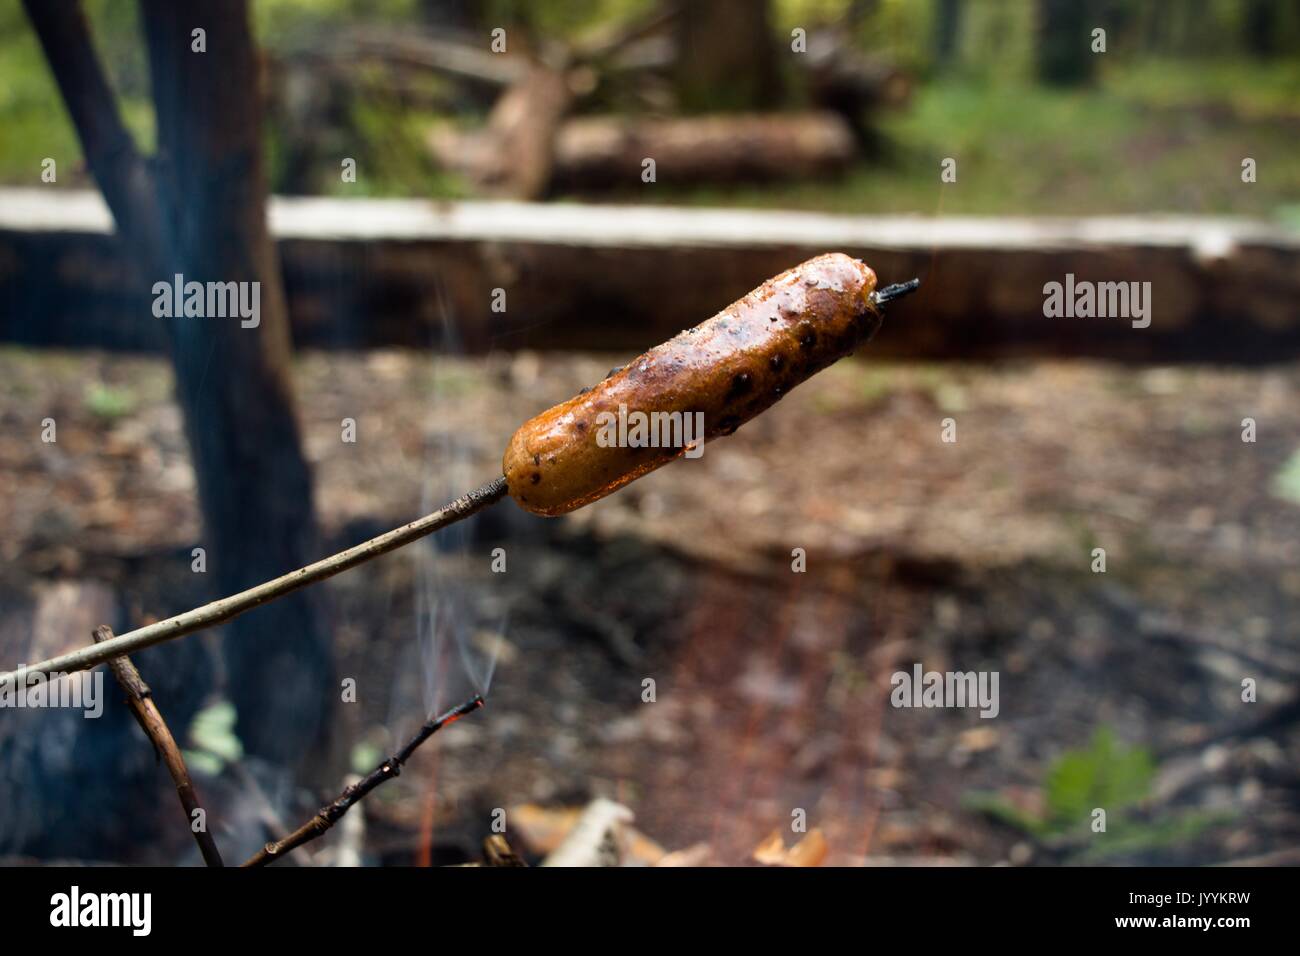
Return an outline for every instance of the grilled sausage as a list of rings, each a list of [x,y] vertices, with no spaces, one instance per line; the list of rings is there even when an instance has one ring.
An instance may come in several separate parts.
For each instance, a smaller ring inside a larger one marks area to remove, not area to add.
[[[849,353],[872,336],[882,321],[872,297],[877,277],[865,263],[842,254],[826,254],[814,258],[770,280],[707,321],[646,352],[593,387],[533,418],[515,432],[502,462],[511,496],[525,510],[548,516],[561,515],[603,497],[687,452],[686,439],[700,439],[696,426],[702,425],[704,441],[728,434],[775,403],[792,388]],[[654,441],[653,445],[620,448],[617,439]],[[691,458],[703,450],[701,444],[692,444]]]

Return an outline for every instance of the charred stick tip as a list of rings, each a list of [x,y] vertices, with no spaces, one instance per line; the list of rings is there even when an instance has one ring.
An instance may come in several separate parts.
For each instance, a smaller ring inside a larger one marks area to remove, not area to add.
[[[436,719],[436,723],[442,726],[455,721],[484,706],[485,702],[483,694],[475,694],[472,698],[454,708]]]
[[[908,281],[891,285],[872,293],[871,298],[876,305],[882,305],[916,291],[920,286],[920,278],[915,278]]]

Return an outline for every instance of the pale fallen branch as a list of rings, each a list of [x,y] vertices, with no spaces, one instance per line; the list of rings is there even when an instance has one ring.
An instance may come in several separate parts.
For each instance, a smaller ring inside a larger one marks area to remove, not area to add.
[[[623,828],[633,820],[633,813],[629,808],[606,798],[597,798],[588,805],[564,840],[541,864],[545,867],[595,867],[620,865],[623,855]]]
[[[502,834],[491,834],[483,840],[483,847],[486,865],[490,867],[527,867],[526,863],[513,849]]]

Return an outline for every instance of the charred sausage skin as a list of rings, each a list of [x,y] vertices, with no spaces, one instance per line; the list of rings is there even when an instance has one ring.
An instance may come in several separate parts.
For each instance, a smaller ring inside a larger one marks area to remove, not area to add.
[[[792,388],[851,352],[874,334],[882,319],[870,296],[876,285],[875,273],[861,261],[839,253],[820,255],[771,279],[712,318],[641,355],[597,385],[529,420],[513,435],[502,464],[511,496],[526,510],[549,517],[564,514],[607,495],[635,479],[683,455],[685,447],[605,447],[597,439],[605,411],[617,417],[623,405],[627,412],[703,413],[705,441],[729,434],[782,398]]]

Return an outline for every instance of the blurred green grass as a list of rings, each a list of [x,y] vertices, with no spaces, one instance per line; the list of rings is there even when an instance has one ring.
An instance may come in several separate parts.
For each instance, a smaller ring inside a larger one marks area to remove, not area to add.
[[[657,188],[626,194],[648,202],[800,208],[833,212],[998,215],[1059,215],[1152,212],[1227,214],[1285,218],[1300,200],[1300,162],[1294,154],[1300,131],[1300,74],[1284,67],[1237,64],[1224,69],[1238,85],[1226,86],[1217,72],[1185,61],[1117,67],[1095,89],[1063,90],[1030,84],[944,77],[918,89],[910,106],[881,120],[882,154],[876,162],[859,164],[840,180],[731,188],[675,186],[662,173]],[[957,182],[940,183],[940,162],[948,156],[957,159]],[[1241,182],[1241,160],[1248,155],[1257,161],[1257,183]]]
[[[671,170],[661,169],[658,183],[599,198],[634,202],[803,209],[847,213],[1030,215],[1165,212],[1259,216],[1300,225],[1300,164],[1294,152],[1300,133],[1300,60],[1289,58],[1115,56],[1107,61],[1098,85],[1077,89],[1049,88],[1033,83],[1014,47],[953,68],[921,71],[911,103],[879,118],[880,153],[834,180],[721,188],[672,183]],[[44,157],[58,160],[59,186],[89,186],[78,144],[36,41],[17,2],[0,3],[0,183],[37,186]],[[348,195],[460,198],[467,192],[457,177],[435,167],[424,148],[424,131],[440,118],[371,97],[351,104],[351,126],[362,173],[356,184],[341,185],[335,167],[317,179]],[[146,60],[131,0],[88,0],[86,8],[129,126],[146,151],[153,140]],[[272,47],[334,18],[348,19],[362,10],[354,0],[317,0],[304,4],[264,0],[254,4],[260,37]],[[566,31],[642,6],[629,0],[584,0],[561,17]],[[888,2],[882,9],[900,37],[915,36],[923,25],[909,7]],[[281,130],[270,124],[266,141],[274,187],[286,146]],[[413,15],[413,0],[378,0],[376,15],[399,19]],[[971,36],[1007,34],[991,6]],[[784,0],[776,7],[780,26],[815,5]],[[957,159],[957,183],[940,183],[940,163],[946,156]],[[1258,182],[1241,183],[1241,160],[1248,155],[1258,162]],[[500,0],[501,16],[516,15],[515,4]],[[900,38],[899,59],[913,58]]]
[[[17,0],[0,1],[0,183],[15,185],[40,185],[41,161],[47,157],[56,159],[59,186],[87,186],[91,181],[84,169],[80,146],[39,45]],[[153,149],[153,112],[148,98],[147,61],[140,37],[135,4],[116,0],[84,0],[84,8],[92,25],[100,57],[119,96],[119,107],[124,121],[144,151]]]

